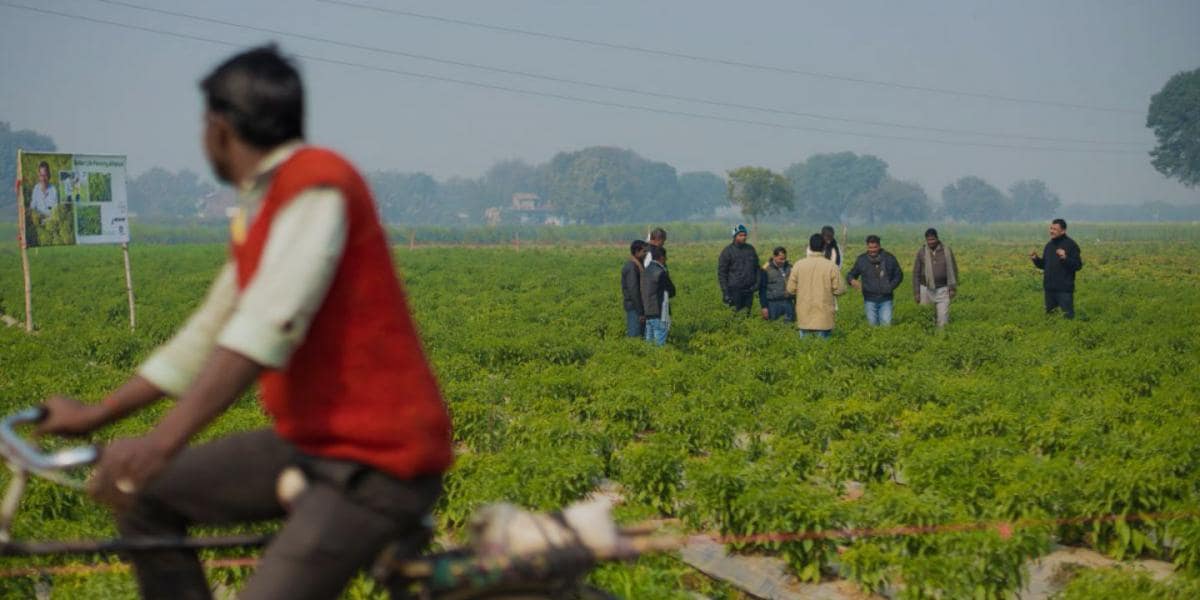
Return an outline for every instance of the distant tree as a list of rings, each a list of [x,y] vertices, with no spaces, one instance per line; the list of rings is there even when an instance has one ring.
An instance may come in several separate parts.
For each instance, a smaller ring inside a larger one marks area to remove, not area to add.
[[[0,212],[6,212],[12,215],[16,216],[16,203],[12,185],[17,176],[17,169],[16,160],[17,150],[51,152],[56,151],[56,144],[50,136],[31,130],[13,130],[8,122],[0,121],[0,189]]]
[[[166,221],[196,218],[200,200],[217,190],[213,184],[200,178],[196,173],[186,169],[174,173],[161,167],[154,167],[128,181],[127,192],[130,211],[141,221]]]
[[[452,177],[438,184],[438,198],[446,213],[452,217],[452,222],[459,224],[476,223],[482,223],[486,209],[496,204],[487,204],[487,197],[483,190],[484,186],[483,179],[476,179],[460,177]]]
[[[853,203],[850,213],[871,223],[905,223],[927,221],[931,215],[930,201],[924,189],[918,183],[901,181],[888,177],[875,188],[859,195]]]
[[[1192,71],[1178,73],[1171,78],[1158,93],[1152,96],[1147,118],[1147,127],[1152,129],[1157,139],[1157,145],[1150,153],[1154,168],[1168,177],[1175,178],[1188,187],[1195,187],[1200,181],[1200,68]]]
[[[945,187],[942,192],[943,208],[945,216],[956,220],[977,223],[982,223],[1001,220],[1007,217],[1009,213],[1008,200],[1000,190],[978,177],[966,176]]]
[[[681,196],[676,170],[666,163],[650,161],[629,150],[607,147],[590,147],[579,151],[558,153],[543,168],[543,198],[552,202],[561,210],[566,218],[584,223],[599,223],[659,220],[679,210]]]
[[[743,214],[750,217],[755,231],[759,217],[774,213],[794,209],[794,193],[788,179],[765,168],[745,166],[728,172],[727,195],[730,203],[739,206]]]
[[[714,172],[685,172],[679,176],[679,185],[683,202],[683,212],[676,216],[682,218],[697,216],[710,216],[714,210],[729,203],[726,190],[726,181]]]
[[[485,173],[480,182],[480,191],[485,198],[480,204],[482,208],[495,207],[508,207],[511,202],[512,195],[516,193],[530,193],[541,194],[543,175],[539,168],[517,159],[498,161]]]
[[[408,173],[393,171],[375,171],[367,175],[382,217],[385,222],[393,224],[422,224],[445,223],[450,217],[438,201],[438,184],[434,178],[423,172]]]
[[[1012,218],[1016,220],[1043,220],[1053,217],[1062,204],[1060,197],[1049,189],[1045,182],[1037,179],[1015,182],[1009,189],[1012,213]]]
[[[883,160],[871,155],[856,155],[852,151],[833,154],[818,154],[811,156],[804,162],[791,165],[784,173],[791,183],[798,201],[800,216],[812,222],[827,222],[841,219],[850,209],[858,196],[876,188],[886,178],[888,166]]]

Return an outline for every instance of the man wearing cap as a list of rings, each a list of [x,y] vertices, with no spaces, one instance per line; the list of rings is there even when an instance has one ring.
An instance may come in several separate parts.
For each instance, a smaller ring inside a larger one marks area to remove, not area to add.
[[[752,308],[754,292],[759,282],[759,260],[755,248],[746,242],[748,232],[744,225],[740,224],[732,230],[733,240],[719,255],[717,274],[724,303],[732,307],[735,312],[744,310],[748,312]]]

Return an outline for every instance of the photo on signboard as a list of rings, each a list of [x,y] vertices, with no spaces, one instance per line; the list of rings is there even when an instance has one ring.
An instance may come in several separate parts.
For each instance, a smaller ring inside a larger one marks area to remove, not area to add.
[[[27,153],[22,155],[20,167],[22,200],[24,208],[24,226],[26,245],[32,247],[36,246],[67,245],[75,244],[74,203],[63,185],[62,174],[74,172],[72,155],[56,154]],[[73,193],[76,188],[75,181],[69,180],[70,188]]]

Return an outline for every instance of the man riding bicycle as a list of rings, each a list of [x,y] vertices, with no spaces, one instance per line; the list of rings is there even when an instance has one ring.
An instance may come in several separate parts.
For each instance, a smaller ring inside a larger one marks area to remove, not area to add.
[[[183,536],[191,524],[221,524],[284,518],[283,525],[264,552],[255,573],[240,592],[241,598],[332,598],[392,540],[424,534],[423,520],[442,490],[442,475],[452,462],[450,422],[435,380],[424,356],[371,194],[355,167],[331,151],[303,144],[303,88],[298,72],[272,45],[239,53],[216,68],[200,85],[206,101],[203,147],[217,178],[239,187],[239,206],[231,220],[231,252],[203,303],[169,342],[158,348],[128,381],[94,406],[61,397],[50,398],[40,433],[84,434],[125,417],[169,395],[178,400],[145,436],[113,440],[105,449],[88,486],[92,495],[114,507],[122,537]],[[196,553],[187,550],[129,552],[143,597],[187,599],[211,597]],[[235,434],[199,446],[187,444],[256,380],[273,428]],[[307,483],[285,508],[275,487],[287,468],[298,467]]]

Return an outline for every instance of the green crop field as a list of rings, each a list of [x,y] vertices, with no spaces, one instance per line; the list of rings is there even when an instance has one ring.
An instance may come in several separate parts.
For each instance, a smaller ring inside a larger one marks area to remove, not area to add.
[[[1178,573],[1165,583],[1116,572],[1087,572],[1068,584],[1064,597],[1183,598],[1200,595],[1200,518],[1125,519],[1140,513],[1192,513],[1200,509],[1200,225],[1080,225],[1069,230],[1084,250],[1073,322],[1042,314],[1041,277],[1025,256],[1045,242],[1044,224],[941,228],[960,266],[960,286],[946,331],[935,331],[932,312],[911,302],[909,272],[922,236],[917,228],[883,228],[883,242],[906,269],[891,328],[869,329],[853,289],[841,301],[832,340],[800,340],[785,323],[731,315],[720,302],[714,263],[724,242],[669,240],[670,268],[680,294],[672,302],[673,326],[665,349],[625,338],[618,275],[628,243],[460,247],[396,247],[395,255],[426,345],[452,412],[458,455],[436,515],[444,529],[458,530],[477,506],[500,499],[549,510],[583,497],[605,479],[619,483],[628,502],[617,511],[626,521],[672,516],[681,530],[731,535],[1117,515],[1107,520],[952,533],[743,544],[737,551],[780,556],[802,581],[841,576],[868,590],[909,598],[1011,598],[1025,579],[1024,564],[1057,544],[1090,547],[1117,559],[1156,558],[1175,562]],[[20,326],[0,329],[0,410],[13,411],[58,392],[94,401],[122,381],[196,306],[227,252],[220,244],[155,246],[136,243],[130,249],[138,304],[138,330],[130,333],[119,247],[42,248],[30,253],[37,332],[28,336]],[[32,486],[15,523],[15,538],[62,539],[114,534],[107,513],[83,496],[39,481]],[[630,598],[739,597],[666,555],[596,570],[593,582]],[[135,592],[127,574],[55,577],[50,583],[54,598],[129,597]],[[0,249],[0,314],[23,317],[21,270],[16,248]],[[268,423],[250,393],[203,435],[207,438]],[[763,260],[777,243],[799,256],[806,231],[768,230],[755,243]],[[162,406],[101,433],[100,439],[143,431],[161,414]],[[33,578],[0,580],[0,597],[33,597]],[[842,242],[849,261],[860,252],[863,229]],[[71,562],[9,558],[0,567]],[[212,575],[234,585],[246,572],[226,569]],[[359,581],[348,596],[371,597],[370,585]]]

